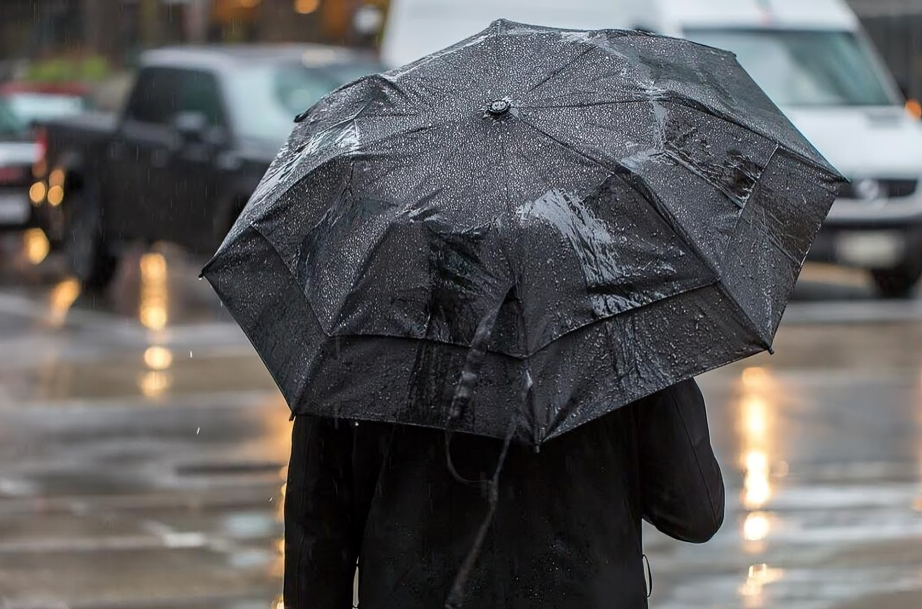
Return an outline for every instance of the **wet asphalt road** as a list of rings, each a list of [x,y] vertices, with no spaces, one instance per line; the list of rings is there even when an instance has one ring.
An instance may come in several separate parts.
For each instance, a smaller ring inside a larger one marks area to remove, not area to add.
[[[280,588],[280,506],[289,440],[287,409],[248,343],[203,283],[195,279],[197,264],[170,250],[134,254],[122,264],[115,286],[106,295],[83,295],[50,258],[37,267],[27,263],[18,240],[0,239],[0,609],[198,608],[241,609],[274,607]],[[648,528],[645,540],[655,580],[651,607],[663,609],[917,609],[922,606],[922,301],[882,303],[873,300],[861,276],[850,273],[809,268],[777,338],[775,356],[763,355],[702,377],[715,447],[725,473],[729,502],[724,528],[708,545],[680,545]]]

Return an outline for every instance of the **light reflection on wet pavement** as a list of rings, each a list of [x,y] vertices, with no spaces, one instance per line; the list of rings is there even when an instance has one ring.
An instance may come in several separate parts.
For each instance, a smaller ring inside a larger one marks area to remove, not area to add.
[[[668,591],[656,600],[657,607],[768,607],[817,608],[922,606],[922,515],[920,511],[920,466],[922,454],[922,323],[832,326],[785,326],[776,340],[777,356],[760,356],[702,378],[718,457],[723,465],[731,502],[723,530],[708,544],[698,548],[671,543],[652,533],[647,539],[655,572]]]
[[[260,362],[205,285],[194,278],[197,266],[171,250],[130,255],[109,293],[90,297],[58,272],[50,260],[36,268],[7,257],[0,272],[0,607],[247,608],[272,606],[281,586],[280,509],[289,439],[288,411]],[[919,302],[877,304],[854,274],[832,279],[820,271],[803,283],[776,341],[776,356],[759,356],[702,377],[715,447],[725,473],[729,504],[724,527],[708,545],[692,546],[673,542],[648,527],[644,532],[655,583],[651,606],[672,609],[860,609],[915,609],[922,606],[922,309]],[[837,319],[835,325],[815,323],[824,317]]]

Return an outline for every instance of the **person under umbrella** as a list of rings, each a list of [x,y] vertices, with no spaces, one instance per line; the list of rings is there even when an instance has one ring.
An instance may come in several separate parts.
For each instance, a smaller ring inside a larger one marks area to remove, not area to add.
[[[458,577],[491,507],[479,486],[461,484],[446,469],[444,433],[433,429],[378,423],[352,423],[307,415],[295,417],[285,499],[284,607],[295,609],[345,609],[352,607],[355,564],[360,563],[359,597],[361,609],[415,609],[462,606],[479,608],[632,609],[648,606],[640,520],[644,519],[675,539],[698,543],[711,539],[723,521],[725,495],[720,470],[710,446],[704,401],[694,380],[687,380],[582,426],[545,445],[538,455],[525,445],[511,445],[505,459],[492,521],[472,568]],[[504,441],[472,435],[455,435],[451,448],[456,472],[473,481],[493,477]]]
[[[842,180],[745,73],[731,54],[689,42],[632,32],[562,30],[498,21],[484,32],[416,62],[342,87],[305,112],[218,252],[203,271],[270,370],[296,417],[286,508],[286,602],[293,607],[347,607],[356,560],[362,607],[645,607],[639,521],[645,517],[668,533],[694,542],[710,538],[723,518],[723,489],[694,375],[769,349],[804,258]]]

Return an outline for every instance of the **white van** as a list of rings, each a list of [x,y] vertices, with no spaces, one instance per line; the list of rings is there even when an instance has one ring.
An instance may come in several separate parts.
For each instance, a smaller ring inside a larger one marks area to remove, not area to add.
[[[381,48],[384,62],[398,66],[480,31],[498,17],[552,27],[637,29],[686,38],[733,51],[746,69],[826,158],[853,181],[838,198],[810,253],[810,259],[870,270],[880,294],[889,297],[910,296],[922,272],[922,125],[906,111],[903,96],[863,32],[855,15],[842,0],[567,0],[507,0],[499,4],[489,0],[393,0]]]
[[[580,29],[594,29],[618,26],[625,13],[620,8],[622,2],[629,0],[391,0],[382,40],[381,57],[387,65],[396,66],[403,65],[484,30],[492,21],[501,18],[524,23],[554,27]]]

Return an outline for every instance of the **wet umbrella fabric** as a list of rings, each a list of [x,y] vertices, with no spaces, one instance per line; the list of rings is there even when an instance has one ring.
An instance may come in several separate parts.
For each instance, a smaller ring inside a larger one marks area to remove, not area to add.
[[[204,274],[253,343],[294,412],[441,427],[495,437],[514,436],[535,445],[683,379],[768,349],[809,247],[834,198],[840,177],[776,108],[729,53],[679,40],[625,31],[567,31],[499,21],[480,34],[409,65],[359,80],[334,92],[304,114]]]

